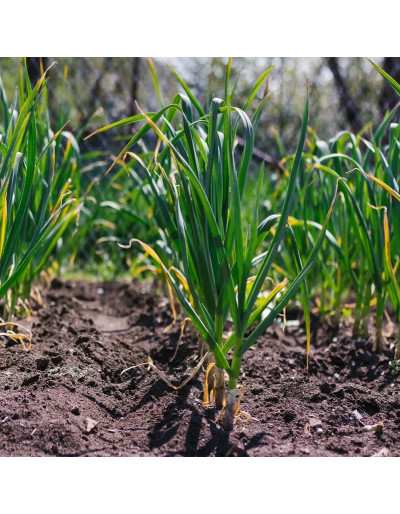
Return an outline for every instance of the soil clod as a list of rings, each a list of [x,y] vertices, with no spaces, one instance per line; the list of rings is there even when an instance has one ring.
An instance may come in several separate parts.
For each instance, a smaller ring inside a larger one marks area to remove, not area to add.
[[[40,371],[45,371],[47,368],[49,364],[49,359],[45,357],[41,357],[37,359],[36,360],[36,368]]]

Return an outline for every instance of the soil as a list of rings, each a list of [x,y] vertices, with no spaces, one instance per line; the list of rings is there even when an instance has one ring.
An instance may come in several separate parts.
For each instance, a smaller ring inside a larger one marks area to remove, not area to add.
[[[389,348],[379,355],[373,353],[371,342],[349,338],[345,327],[338,332],[323,326],[314,326],[314,344],[308,374],[305,367],[305,337],[301,323],[284,330],[276,324],[260,340],[257,349],[246,354],[243,370],[241,415],[237,418],[234,431],[229,434],[220,427],[218,412],[202,405],[202,372],[179,391],[172,390],[155,371],[142,364],[150,357],[174,385],[186,379],[199,361],[199,342],[190,329],[186,329],[181,341],[179,322],[172,325],[168,303],[152,288],[141,284],[66,282],[55,280],[45,296],[44,301],[24,323],[32,328],[33,340],[30,351],[1,338],[0,355],[0,456],[382,456],[400,456],[400,411],[399,380],[388,367],[392,354]],[[137,366],[122,374],[124,369]]]

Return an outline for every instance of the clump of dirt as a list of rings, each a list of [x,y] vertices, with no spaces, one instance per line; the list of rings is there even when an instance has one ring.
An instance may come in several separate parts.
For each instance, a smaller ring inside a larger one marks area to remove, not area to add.
[[[199,343],[194,333],[187,329],[181,341],[179,324],[172,325],[168,304],[162,297],[138,284],[66,282],[55,281],[45,296],[45,305],[23,322],[32,328],[33,342],[31,351],[2,340],[0,350],[0,456],[94,456],[214,456],[343,456],[400,455],[400,402],[397,377],[391,374],[389,366],[391,351],[376,355],[368,341],[351,339],[344,331],[335,335],[324,326],[318,328],[308,374],[304,364],[305,335],[301,326],[284,331],[278,326],[273,327],[261,338],[257,349],[246,353],[242,384],[242,413],[236,422],[234,431],[228,435],[220,426],[217,411],[202,406],[202,373],[180,391],[171,390],[157,374],[146,367],[148,355],[173,383],[183,382],[199,361]]]

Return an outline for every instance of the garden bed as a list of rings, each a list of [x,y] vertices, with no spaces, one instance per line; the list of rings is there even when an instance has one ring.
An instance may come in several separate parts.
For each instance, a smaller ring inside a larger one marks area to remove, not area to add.
[[[178,345],[180,329],[178,322],[172,328],[169,305],[148,286],[138,284],[69,282],[54,281],[41,307],[24,323],[31,326],[33,336],[32,347],[28,352],[19,345],[2,342],[0,349],[0,456],[7,456],[387,456],[400,456],[400,398],[398,392],[398,378],[391,373],[389,363],[393,353],[389,350],[379,355],[372,352],[372,346],[368,341],[351,339],[344,328],[337,333],[325,326],[319,326],[315,333],[309,372],[305,369],[305,337],[301,325],[283,330],[276,324],[261,338],[257,347],[246,354],[243,369],[243,413],[236,421],[234,432],[228,434],[220,427],[217,412],[202,405],[202,372],[180,391],[170,389],[156,372],[143,365],[121,374],[124,369],[147,362],[149,354],[155,364],[175,384],[182,382],[199,362],[199,342],[189,328]]]

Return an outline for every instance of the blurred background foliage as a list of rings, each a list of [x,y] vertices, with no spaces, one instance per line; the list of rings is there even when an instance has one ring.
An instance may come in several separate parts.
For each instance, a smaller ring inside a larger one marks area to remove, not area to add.
[[[338,130],[349,129],[355,132],[380,122],[385,112],[396,104],[397,100],[395,93],[372,68],[369,62],[362,58],[235,58],[233,66],[233,74],[237,84],[236,99],[244,96],[250,85],[264,68],[272,64],[275,68],[269,79],[270,103],[263,116],[257,136],[256,148],[277,159],[288,151],[292,151],[307,86],[311,89],[311,125],[322,139],[330,139]],[[101,125],[134,114],[137,110],[135,101],[145,110],[155,110],[159,108],[159,100],[153,88],[148,64],[146,58],[59,58],[28,58],[29,71],[33,82],[40,75],[40,60],[45,67],[56,62],[49,75],[49,102],[55,126],[68,123],[76,135],[82,136]],[[168,100],[176,92],[177,84],[170,68],[175,68],[202,101],[223,94],[224,70],[225,58],[155,58],[154,62],[159,76],[163,97]],[[11,94],[20,60],[15,58],[0,58],[0,72],[6,88]],[[109,133],[85,143],[92,151],[95,144],[97,150],[117,151],[121,144],[114,134]],[[400,80],[400,57],[375,58],[395,79]]]
[[[61,262],[69,262],[68,268],[103,277],[113,277],[129,270],[134,275],[141,264],[131,252],[121,252],[115,241],[125,241],[134,236],[151,241],[154,234],[149,231],[146,220],[152,217],[126,169],[117,166],[112,173],[106,173],[109,166],[136,128],[136,125],[128,125],[85,139],[92,131],[106,124],[137,113],[139,107],[146,111],[158,111],[163,103],[169,103],[180,87],[173,73],[173,68],[182,76],[204,106],[214,96],[224,97],[225,58],[156,58],[150,61],[145,58],[77,58],[27,57],[27,66],[31,82],[35,83],[41,75],[41,70],[51,66],[48,76],[48,99],[52,130],[64,127],[73,133],[79,147],[80,186],[82,201],[80,220],[73,232],[66,234]],[[262,162],[277,173],[271,174],[271,186],[278,190],[283,187],[281,159],[295,150],[307,86],[310,91],[310,126],[315,130],[310,137],[330,141],[340,130],[363,131],[370,136],[373,127],[378,125],[386,112],[397,104],[399,98],[365,58],[235,58],[232,73],[236,89],[234,97],[236,105],[242,105],[254,81],[267,66],[274,65],[268,80],[269,101],[258,126],[253,156],[256,167]],[[0,75],[9,97],[13,99],[18,81],[18,72],[22,59],[14,58],[0,58]],[[396,80],[400,81],[400,58],[383,57],[373,59],[383,66]],[[151,70],[151,62],[156,67],[161,92],[155,90]],[[151,135],[147,135],[144,142],[151,144]]]

